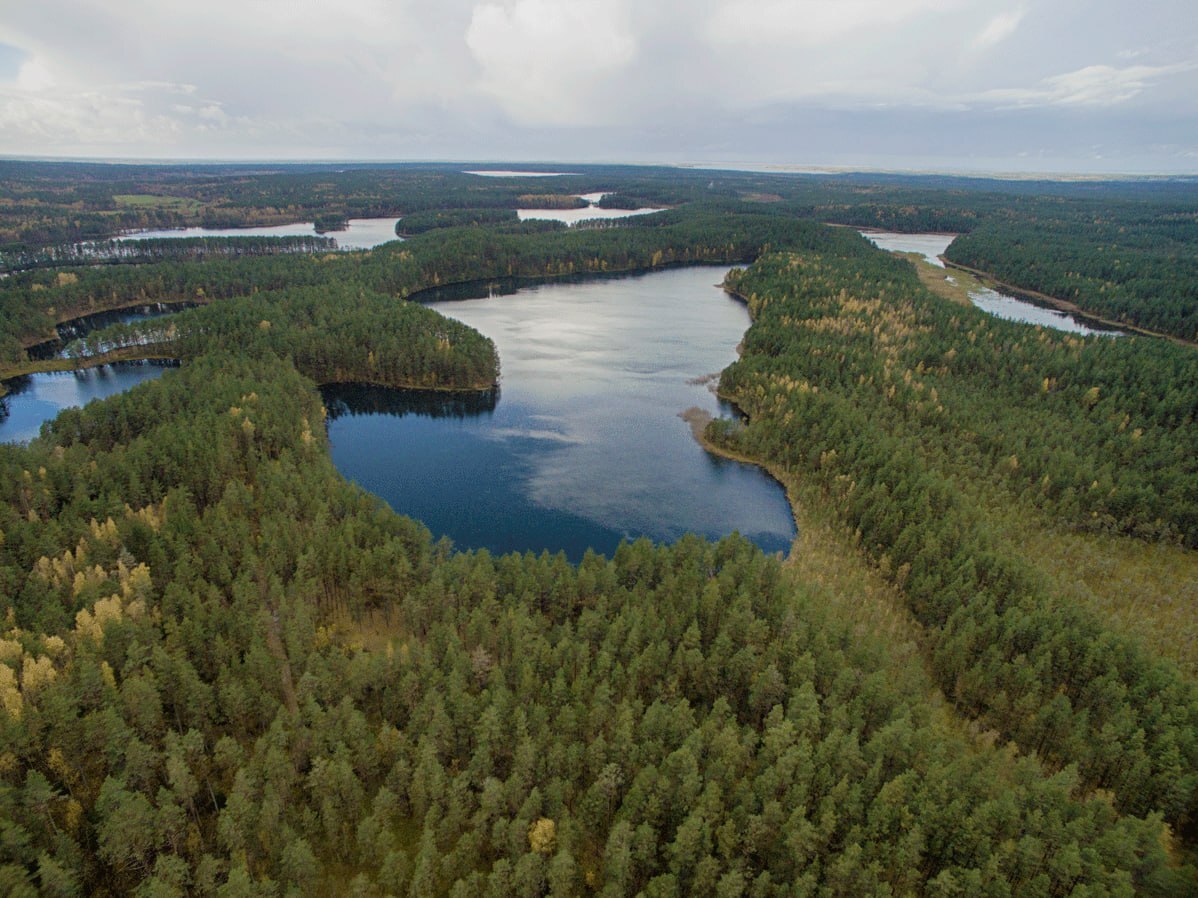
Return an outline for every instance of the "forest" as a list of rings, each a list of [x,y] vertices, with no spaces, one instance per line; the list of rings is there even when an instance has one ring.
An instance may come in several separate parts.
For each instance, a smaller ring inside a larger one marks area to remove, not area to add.
[[[1187,185],[1029,186],[960,179],[824,178],[581,166],[542,195],[609,191],[617,209],[654,203],[670,210],[586,229],[513,219],[528,182],[467,177],[453,167],[122,167],[0,163],[1,226],[14,242],[127,224],[134,213],[169,223],[395,213],[411,239],[356,253],[148,249],[122,264],[56,265],[0,279],[1,373],[32,364],[26,349],[78,315],[150,302],[190,303],[175,315],[94,331],[67,349],[80,365],[116,347],[171,355],[183,365],[123,394],[57,415],[29,445],[0,445],[0,892],[17,896],[727,896],[1198,896],[1198,673],[1169,640],[1163,611],[1131,629],[1058,581],[1026,545],[1033,533],[1191,560],[1198,545],[1198,353],[1152,337],[1084,338],[999,320],[927,292],[910,263],[825,220],[892,216],[914,226],[977,215],[979,236],[1049,209],[1108,208],[1151,229],[1164,206],[1198,206]],[[746,301],[753,322],[718,388],[744,415],[708,425],[709,446],[766,465],[789,489],[806,527],[788,559],[765,555],[744,539],[625,542],[611,557],[462,552],[340,477],[329,456],[319,384],[426,389],[431,409],[493,399],[502,364],[490,339],[411,300],[445,284],[590,276],[698,262],[737,263],[724,287]],[[872,596],[844,591],[833,574],[854,569],[884,584],[910,648],[861,616]],[[840,546],[825,577],[798,558],[822,531]],[[1162,261],[1147,238],[1128,252],[1145,279]],[[180,197],[117,209],[114,196]],[[41,209],[43,221],[22,231],[17,207]],[[87,199],[94,218],[59,212]]]
[[[940,687],[964,712],[1060,766],[1072,764],[1091,787],[1111,790],[1118,806],[1141,813],[1159,811],[1177,825],[1193,818],[1198,792],[1198,695],[1191,680],[1079,608],[1055,600],[1020,555],[1003,546],[986,519],[992,492],[1011,502],[1025,502],[1081,528],[1111,528],[1195,545],[1195,394],[1175,394],[1176,406],[1152,383],[1154,370],[1171,382],[1198,382],[1198,354],[1160,341],[1079,339],[989,318],[976,309],[949,305],[925,293],[907,264],[873,251],[852,259],[790,254],[770,255],[731,277],[729,287],[746,296],[754,316],[741,360],[724,372],[720,390],[748,414],[749,425],[713,421],[714,439],[812,478],[867,551],[898,585],[914,616],[929,632],[930,656]]]
[[[735,207],[749,204],[809,220],[909,232],[933,231],[959,234],[947,258],[1019,288],[1071,303],[1095,315],[1193,341],[1198,335],[1198,297],[1194,292],[1195,245],[1198,241],[1198,181],[1182,178],[1143,178],[1121,181],[1000,180],[957,176],[864,174],[791,175],[642,166],[573,166],[542,192],[530,192],[526,178],[480,178],[449,164],[254,165],[154,166],[0,161],[0,271],[24,267],[19,261],[79,252],[71,247],[84,241],[104,241],[130,229],[192,226],[233,227],[321,220],[330,229],[352,217],[403,216],[402,234],[417,234],[434,227],[512,222],[516,207],[567,208],[579,205],[578,193],[605,193],[598,205],[606,208],[671,207],[704,203]]]
[[[100,264],[143,264],[169,260],[202,260],[210,258],[322,252],[326,253],[337,250],[335,239],[321,236],[295,236],[291,237],[216,237],[150,238],[92,241],[3,254],[3,265],[10,272],[34,269]]]
[[[955,239],[946,255],[951,261],[993,274],[996,278],[1054,297],[1069,300],[1108,319],[1138,325],[1194,342],[1198,341],[1198,259],[1193,250],[1198,237],[1198,219],[1191,213],[1182,212],[1159,215],[1120,216],[1080,223],[1068,220],[1045,220],[985,225]]]

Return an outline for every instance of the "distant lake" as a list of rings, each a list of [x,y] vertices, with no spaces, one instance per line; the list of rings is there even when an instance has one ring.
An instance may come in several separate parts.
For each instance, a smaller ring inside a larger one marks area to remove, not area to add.
[[[578,174],[571,172],[554,172],[532,171],[500,170],[467,170],[462,173],[485,177],[507,178],[510,177],[528,177],[535,178],[558,177],[569,175]]]
[[[648,207],[631,210],[602,208],[594,205],[586,207],[571,209],[517,209],[520,221],[533,219],[561,221],[570,226],[581,221],[601,219],[616,219],[648,214],[661,211],[661,209]]]
[[[885,232],[861,231],[863,235],[881,249],[893,252],[916,253],[923,255],[924,259],[937,267],[944,268],[944,263],[939,257],[945,252],[948,246],[957,235],[936,233],[912,234],[889,233]]]
[[[668,543],[690,530],[714,539],[737,530],[768,551],[787,551],[796,533],[783,488],[759,468],[710,456],[697,443],[679,413],[695,405],[715,414],[731,413],[699,379],[718,372],[736,359],[735,347],[750,323],[745,307],[718,288],[727,267],[688,267],[629,277],[535,286],[504,297],[428,302],[430,307],[472,326],[496,342],[503,370],[501,392],[464,397],[353,387],[324,387],[333,460],[341,473],[387,501],[396,510],[422,520],[437,536],[448,535],[459,549],[487,547],[492,552],[561,550],[576,561],[588,547],[609,555],[623,538],[645,536]]]
[[[313,222],[300,222],[285,225],[237,228],[207,228],[199,227],[135,231],[127,233],[116,239],[124,240],[185,238],[192,237],[267,237],[318,236]],[[338,231],[329,231],[319,236],[332,237],[340,250],[370,249],[387,242],[399,240],[395,230],[399,218],[371,218],[367,219],[349,219],[347,229]]]
[[[94,399],[101,399],[124,391],[144,381],[158,378],[167,369],[164,364],[128,362],[71,372],[58,372],[29,375],[6,382],[10,392],[0,400],[0,442],[26,442],[38,435],[42,423],[53,418],[64,408],[82,406]]]
[[[989,288],[970,291],[970,300],[976,307],[999,318],[1085,335],[1120,336],[1122,331],[1098,328],[1069,313],[1014,297]],[[952,234],[907,234],[867,231],[859,232],[880,248],[893,252],[921,254],[926,260],[941,268],[946,267],[940,258],[956,235]],[[950,283],[957,283],[953,274],[946,276]]]
[[[643,207],[631,210],[602,208],[596,205],[607,194],[603,192],[574,195],[589,203],[586,207],[570,209],[517,209],[519,220],[547,220],[560,221],[572,226],[580,221],[603,219],[618,219],[664,211],[660,208],[652,207]]]

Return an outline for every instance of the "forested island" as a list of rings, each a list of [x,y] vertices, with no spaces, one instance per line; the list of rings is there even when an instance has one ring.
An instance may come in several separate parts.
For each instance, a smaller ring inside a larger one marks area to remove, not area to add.
[[[0,377],[121,357],[171,357],[182,366],[123,394],[57,415],[29,445],[0,445],[0,888],[6,895],[283,896],[1159,896],[1198,895],[1198,621],[1198,348],[1198,185],[1165,179],[1103,184],[873,176],[806,177],[613,166],[577,166],[537,194],[522,177],[479,178],[453,166],[133,166],[0,162]],[[743,538],[624,543],[611,557],[462,552],[342,478],[329,458],[318,385],[345,382],[473,395],[495,389],[503,365],[488,337],[419,304],[422,291],[447,285],[588,277],[703,262],[736,264],[724,287],[747,304],[753,323],[718,388],[745,416],[712,421],[699,436],[712,450],[763,464],[787,486],[801,534],[787,558],[767,556]],[[1080,337],[1000,320],[927,290],[911,264],[830,223],[958,233],[947,259],[1101,315],[1174,337]],[[333,253],[316,237],[310,245],[145,241],[118,260],[85,258],[70,248],[133,228],[266,224],[395,215],[408,239],[363,252]],[[188,304],[176,314],[99,329],[66,348],[67,361],[29,357],[62,321],[147,303]],[[667,211],[575,227],[516,219],[516,208],[558,208],[594,192],[611,208],[667,207]]]

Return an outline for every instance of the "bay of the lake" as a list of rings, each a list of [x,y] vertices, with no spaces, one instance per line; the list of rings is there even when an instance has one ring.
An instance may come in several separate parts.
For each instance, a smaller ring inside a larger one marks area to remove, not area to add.
[[[167,369],[160,363],[125,362],[72,372],[40,373],[17,378],[7,383],[10,392],[0,400],[0,442],[26,442],[38,435],[42,423],[53,418],[64,408],[82,406],[95,399],[101,399],[129,389],[144,381],[159,377]]]
[[[589,548],[609,555],[623,539],[643,536],[668,543],[691,531],[713,539],[738,531],[768,551],[786,551],[796,533],[783,488],[760,468],[711,456],[698,445],[679,413],[696,406],[715,414],[730,414],[701,380],[736,360],[736,346],[750,322],[745,307],[718,288],[727,268],[696,266],[627,277],[535,286],[506,296],[428,303],[432,308],[472,326],[496,342],[503,371],[499,395],[460,397],[354,387],[324,387],[333,461],[344,475],[465,549],[563,551],[575,561]]]

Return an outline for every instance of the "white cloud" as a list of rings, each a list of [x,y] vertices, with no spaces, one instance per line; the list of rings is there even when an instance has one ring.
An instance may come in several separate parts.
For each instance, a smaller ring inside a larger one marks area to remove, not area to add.
[[[142,140],[161,141],[164,135],[173,133],[176,128],[172,118],[148,116],[142,104],[136,99],[107,96],[95,93],[84,93],[54,96],[4,90],[0,94],[0,131],[39,139],[49,152],[63,146],[120,144]]]
[[[804,147],[839,141],[846,154],[867,154],[888,141],[939,148],[958,139],[927,124],[937,115],[990,116],[980,141],[1006,127],[995,111],[1074,108],[1095,119],[1153,106],[1151,128],[1167,121],[1168,135],[1135,138],[1188,147],[1198,143],[1198,77],[1193,74],[1198,31],[1182,13],[1188,0],[1153,0],[1128,17],[1120,0],[634,0],[207,0],[28,0],[6,4],[0,20],[0,153],[216,156],[553,158],[701,158],[703,148],[741,159],[769,141],[802,156]],[[838,135],[815,134],[822,126],[851,120]]]
[[[1001,13],[990,20],[985,27],[972,42],[973,49],[982,50],[995,46],[1010,37],[1017,29],[1025,14],[1025,10],[1018,9]]]
[[[50,68],[43,59],[35,57],[24,62],[20,67],[17,77],[17,87],[24,91],[35,93],[49,90],[55,86],[56,80]]]
[[[486,3],[476,6],[464,39],[481,69],[480,90],[494,97],[515,120],[530,125],[588,125],[604,120],[608,112],[598,95],[602,82],[629,64],[636,55],[637,43],[631,31],[628,13],[622,0],[575,0],[565,3],[556,0],[518,0],[508,4]]]
[[[881,30],[929,14],[948,11],[960,7],[962,0],[733,0],[718,7],[708,21],[704,31],[713,44],[743,44],[753,46],[781,43],[791,45],[808,46],[840,39],[855,33]]]
[[[160,91],[185,95],[194,95],[197,91],[197,86],[193,84],[183,84],[165,81],[137,81],[119,85],[122,90],[135,92],[144,91]]]
[[[1033,87],[997,89],[984,92],[976,99],[1006,106],[1078,106],[1101,107],[1122,104],[1140,95],[1156,81],[1167,76],[1198,70],[1198,62],[1161,66],[1131,66],[1120,68],[1107,65],[1092,65],[1073,71],[1048,77]]]

